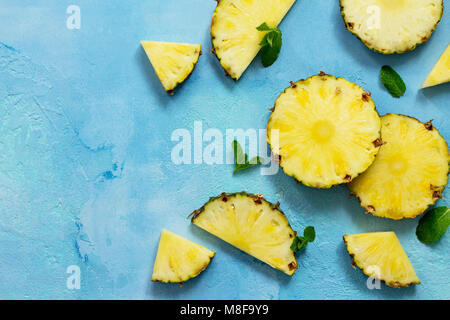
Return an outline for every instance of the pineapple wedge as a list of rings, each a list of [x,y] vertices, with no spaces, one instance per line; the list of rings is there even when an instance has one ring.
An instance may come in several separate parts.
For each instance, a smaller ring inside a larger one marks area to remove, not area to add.
[[[296,234],[292,229],[286,217],[280,210],[277,205],[273,205],[260,196],[243,192],[230,194],[224,193],[217,197],[212,198],[201,208],[193,212],[192,223],[256,258],[289,275],[293,274],[298,267],[294,253],[290,248]]]
[[[198,60],[201,53],[201,44],[189,44],[149,41],[141,41],[141,44],[147,55],[161,83],[166,91],[171,94],[177,85],[183,82],[192,72]]]
[[[427,77],[421,88],[424,88],[433,86],[448,82],[450,81],[450,43],[444,52]]]
[[[370,95],[357,85],[344,79],[335,77],[321,72],[320,74],[291,84],[276,100],[274,108],[267,125],[267,138],[273,153],[279,155],[279,163],[285,173],[293,177],[307,186],[322,188],[328,188],[334,185],[349,182],[371,165],[375,158],[381,144],[380,134],[381,124],[380,119]]]
[[[359,199],[362,206],[372,215],[394,219],[412,218],[422,213],[440,197],[448,181],[450,156],[447,144],[439,133],[430,122],[424,124],[414,118],[395,114],[388,114],[382,117],[382,139],[385,144],[381,147],[376,159],[371,167],[349,185],[351,192]]]
[[[211,36],[214,52],[227,74],[237,81],[258,53],[261,47],[259,44],[266,32],[260,32],[256,28],[265,22],[272,27],[277,27],[296,0],[219,0],[213,16],[211,27]]]
[[[158,281],[166,283],[171,282],[175,282],[180,283],[188,280],[198,275],[207,267],[214,256],[215,252],[188,240],[167,230],[163,229],[161,235],[157,254],[153,270],[152,281]]]
[[[353,264],[359,267],[367,276],[379,279],[389,286],[398,288],[408,286],[412,284],[420,284],[420,281],[408,257],[394,232],[373,232],[361,234],[347,235],[343,237],[348,251],[353,260]]]
[[[355,35],[369,48],[384,54],[401,53],[413,50],[416,46],[427,41],[439,22],[443,14],[443,0],[340,0],[341,14],[345,22],[347,29]]]

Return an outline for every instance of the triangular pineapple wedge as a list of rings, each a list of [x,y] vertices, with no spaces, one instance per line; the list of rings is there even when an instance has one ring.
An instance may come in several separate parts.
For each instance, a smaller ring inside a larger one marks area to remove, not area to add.
[[[357,234],[344,236],[344,241],[355,265],[362,269],[365,274],[371,277],[380,279],[387,285],[393,287],[405,287],[414,284],[420,284],[420,281],[403,248],[394,232],[373,232],[371,233]]]
[[[187,44],[166,42],[148,41],[141,41],[141,44],[147,55],[161,83],[166,91],[171,94],[177,85],[183,82],[192,72],[198,60],[201,53],[201,44]]]
[[[219,0],[213,16],[211,27],[211,36],[214,52],[227,74],[231,76],[234,80],[238,80],[249,65],[258,53],[261,47],[259,44],[264,36],[265,32],[260,32],[256,28],[265,22],[271,27],[277,27],[296,0]]]
[[[450,81],[450,43],[444,52],[427,77],[421,88],[424,88],[433,86],[448,82]]]
[[[152,278],[153,281],[170,282],[183,282],[198,275],[207,267],[214,256],[215,252],[188,240],[167,230],[163,229],[161,235],[157,254],[154,266]]]
[[[285,215],[279,210],[278,205],[271,204],[259,195],[253,195],[243,192],[230,194],[224,193],[217,197],[211,199],[201,208],[193,212],[192,223],[256,258],[285,273],[291,275],[296,271],[297,267],[296,257],[290,247],[296,234],[291,228]]]

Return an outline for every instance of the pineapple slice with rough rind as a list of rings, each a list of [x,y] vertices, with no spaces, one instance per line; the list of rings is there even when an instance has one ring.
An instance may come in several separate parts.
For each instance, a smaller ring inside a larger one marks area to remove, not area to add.
[[[351,191],[359,200],[363,208],[372,215],[394,219],[413,218],[422,213],[439,199],[448,181],[450,156],[447,144],[438,131],[430,122],[423,123],[411,117],[395,114],[387,114],[381,118],[382,122],[382,139],[384,143],[371,167],[349,185]]]
[[[362,172],[366,170],[373,162],[381,144],[380,133],[381,126],[380,119],[370,95],[357,85],[344,79],[321,73],[320,74],[291,84],[276,100],[274,108],[267,125],[267,138],[273,153],[279,156],[279,163],[285,173],[293,177],[307,186],[322,188],[328,188],[334,185],[349,182]]]
[[[147,55],[154,69],[156,74],[164,88],[166,92],[171,94],[177,85],[183,82],[192,72],[198,61],[201,51],[201,44],[189,44],[168,42],[148,41],[141,41],[141,44]]]
[[[211,36],[214,52],[227,74],[237,81],[258,53],[261,47],[259,44],[264,36],[266,32],[260,32],[256,28],[265,22],[272,27],[277,27],[296,0],[219,0],[213,16],[211,27]]]
[[[296,234],[292,229],[287,219],[278,206],[270,203],[260,196],[243,192],[230,194],[224,193],[217,197],[212,198],[201,208],[193,212],[192,223],[216,236],[252,256],[289,275],[293,274],[298,267],[295,255],[290,248]]]
[[[379,279],[389,286],[398,288],[408,286],[412,284],[420,284],[420,281],[408,257],[394,232],[373,232],[371,233],[349,235],[344,235],[344,241],[348,251],[353,260],[353,264],[359,267],[367,276]]]
[[[385,54],[402,53],[413,50],[418,45],[427,41],[437,26],[443,14],[443,0],[340,0],[341,10],[341,14],[345,22],[347,29],[359,38],[368,48]]]
[[[195,243],[167,230],[163,229],[161,233],[158,249],[153,271],[152,281],[169,282],[175,282],[180,283],[188,280],[198,275],[207,267],[214,256],[215,252]]]
[[[444,52],[427,77],[421,88],[425,88],[445,83],[450,81],[450,43]]]

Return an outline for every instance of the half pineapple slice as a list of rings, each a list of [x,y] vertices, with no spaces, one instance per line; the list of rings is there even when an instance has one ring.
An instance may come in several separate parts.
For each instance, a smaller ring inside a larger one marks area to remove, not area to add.
[[[154,69],[166,92],[172,94],[176,86],[184,81],[192,72],[198,60],[201,53],[201,44],[187,44],[151,41],[141,41],[141,44],[145,51]]]
[[[188,240],[167,230],[163,229],[161,235],[152,277],[152,281],[171,282],[183,282],[198,275],[207,267],[214,256],[215,252]]]
[[[402,53],[413,50],[418,45],[427,41],[435,29],[441,18],[443,13],[443,0],[340,0],[341,10],[341,14],[345,22],[347,29],[358,37],[365,45],[371,49],[385,54]]]
[[[293,274],[297,268],[297,262],[294,253],[290,248],[296,234],[291,228],[285,215],[279,210],[278,205],[271,204],[259,195],[253,195],[243,192],[230,194],[224,193],[217,197],[211,199],[201,208],[193,212],[192,223],[256,258],[289,275]]]
[[[260,32],[256,28],[265,22],[271,27],[277,27],[296,0],[220,0],[213,15],[211,27],[211,36],[214,52],[227,74],[231,76],[234,80],[238,80],[249,65],[258,53],[261,47],[259,44],[266,32]]]
[[[349,182],[371,165],[375,158],[381,143],[380,134],[380,119],[370,95],[357,85],[344,79],[322,73],[310,78],[293,83],[277,99],[267,126],[268,141],[271,146],[273,153],[279,155],[279,162],[285,173],[294,177],[299,181],[308,186],[320,188],[328,188],[334,185]]]
[[[424,124],[413,118],[395,114],[388,114],[382,117],[382,139],[385,144],[381,147],[376,159],[371,167],[349,185],[350,190],[360,201],[362,206],[370,213],[376,216],[394,219],[412,218],[422,213],[440,197],[448,181],[450,155],[447,144],[430,122]]]
[[[353,264],[359,267],[367,276],[384,281],[386,285],[393,287],[405,287],[414,284],[420,284],[420,281],[403,248],[394,232],[375,232],[362,234],[346,235],[343,237],[349,253],[353,260]]]
[[[444,52],[427,77],[425,81],[422,86],[422,88],[429,87],[448,82],[450,81],[450,43]]]

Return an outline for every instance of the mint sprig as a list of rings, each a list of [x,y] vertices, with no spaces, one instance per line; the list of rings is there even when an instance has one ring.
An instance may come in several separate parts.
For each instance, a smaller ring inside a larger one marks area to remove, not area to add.
[[[385,87],[393,97],[400,97],[404,94],[406,90],[406,86],[402,78],[401,77],[392,67],[386,65],[382,67],[380,71],[380,75],[381,81]]]
[[[309,242],[313,242],[314,241],[316,236],[314,227],[313,226],[309,226],[304,229],[303,236],[296,236],[293,241],[290,247],[292,251],[297,252],[305,248]]]
[[[450,225],[450,208],[446,207],[437,207],[427,211],[423,217],[420,220],[416,230],[416,234],[418,239],[422,242],[426,244],[430,244],[436,242],[443,236]]]
[[[233,173],[249,168],[257,164],[261,164],[262,162],[262,158],[258,156],[251,158],[249,162],[248,159],[248,154],[244,153],[241,146],[237,140],[232,141],[232,145],[234,153],[234,160],[235,168]]]
[[[277,59],[281,50],[282,42],[282,36],[281,32],[278,28],[274,27],[273,28],[269,26],[265,22],[256,28],[257,30],[262,32],[269,31],[264,36],[260,43],[261,49],[261,60],[264,67],[268,67],[274,63]]]

